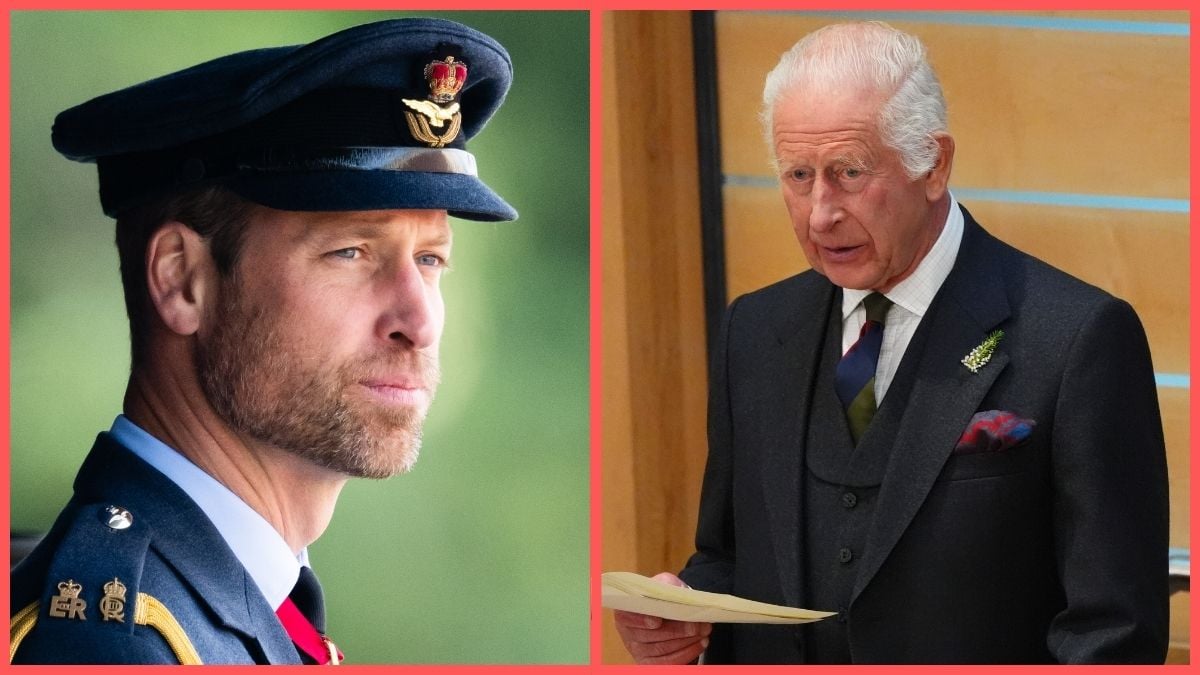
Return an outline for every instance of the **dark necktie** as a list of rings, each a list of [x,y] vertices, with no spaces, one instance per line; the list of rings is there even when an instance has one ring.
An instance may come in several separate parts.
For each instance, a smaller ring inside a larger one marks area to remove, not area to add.
[[[881,348],[885,317],[892,302],[878,292],[869,294],[863,301],[867,316],[857,341],[846,353],[838,363],[836,371],[836,391],[845,409],[853,439],[856,444],[870,422],[876,410],[877,404],[874,393],[875,373]]]
[[[305,664],[338,665],[343,657],[335,644],[324,635],[325,625],[325,615],[322,589],[315,575],[309,567],[302,565],[297,583],[288,598],[276,613],[289,636],[292,640]]]

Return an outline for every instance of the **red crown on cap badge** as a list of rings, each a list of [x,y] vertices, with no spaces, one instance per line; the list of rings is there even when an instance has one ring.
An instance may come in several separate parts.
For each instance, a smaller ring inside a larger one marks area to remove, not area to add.
[[[453,101],[465,83],[467,75],[467,66],[453,56],[448,56],[441,60],[435,60],[424,67],[424,76],[430,89],[429,99],[439,103],[445,103]]]

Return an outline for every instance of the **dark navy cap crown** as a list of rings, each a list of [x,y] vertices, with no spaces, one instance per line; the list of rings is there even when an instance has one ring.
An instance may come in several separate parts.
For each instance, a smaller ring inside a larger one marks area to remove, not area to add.
[[[306,45],[253,50],[230,55],[93,99],[59,114],[53,127],[53,147],[72,160],[98,163],[103,211],[112,216],[172,190],[216,182],[227,186],[248,199],[277,209],[317,211],[410,208],[444,209],[459,217],[478,220],[512,220],[517,213],[477,177],[474,158],[465,148],[466,141],[479,132],[502,103],[512,80],[512,65],[506,50],[491,38],[461,24],[437,19],[399,19],[356,26]]]

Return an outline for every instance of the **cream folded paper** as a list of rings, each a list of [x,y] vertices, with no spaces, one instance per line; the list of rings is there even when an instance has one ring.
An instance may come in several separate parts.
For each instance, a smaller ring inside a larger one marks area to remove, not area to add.
[[[669,585],[632,572],[607,572],[602,574],[602,605],[607,608],[647,614],[673,620],[732,623],[794,624],[817,621],[834,615],[835,613],[803,609],[758,602],[729,595],[701,591]]]

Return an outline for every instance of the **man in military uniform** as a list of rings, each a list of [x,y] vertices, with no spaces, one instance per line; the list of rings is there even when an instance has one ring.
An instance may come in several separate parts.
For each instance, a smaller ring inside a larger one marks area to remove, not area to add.
[[[513,220],[517,213],[477,177],[474,158],[464,147],[498,108],[511,84],[511,62],[503,47],[487,36],[453,22],[413,18],[358,26],[306,45],[241,52],[94,99],[58,115],[53,132],[54,147],[70,159],[97,163],[103,211],[117,219],[117,241],[132,337],[132,369],[122,415],[99,437],[76,477],[73,496],[42,543],[11,573],[11,663],[338,663],[343,656],[325,633],[320,587],[307,563],[306,547],[323,533],[347,477],[387,477],[408,470],[417,457],[423,419],[439,380],[437,353],[444,315],[439,281],[451,252],[449,215],[483,221]]]

